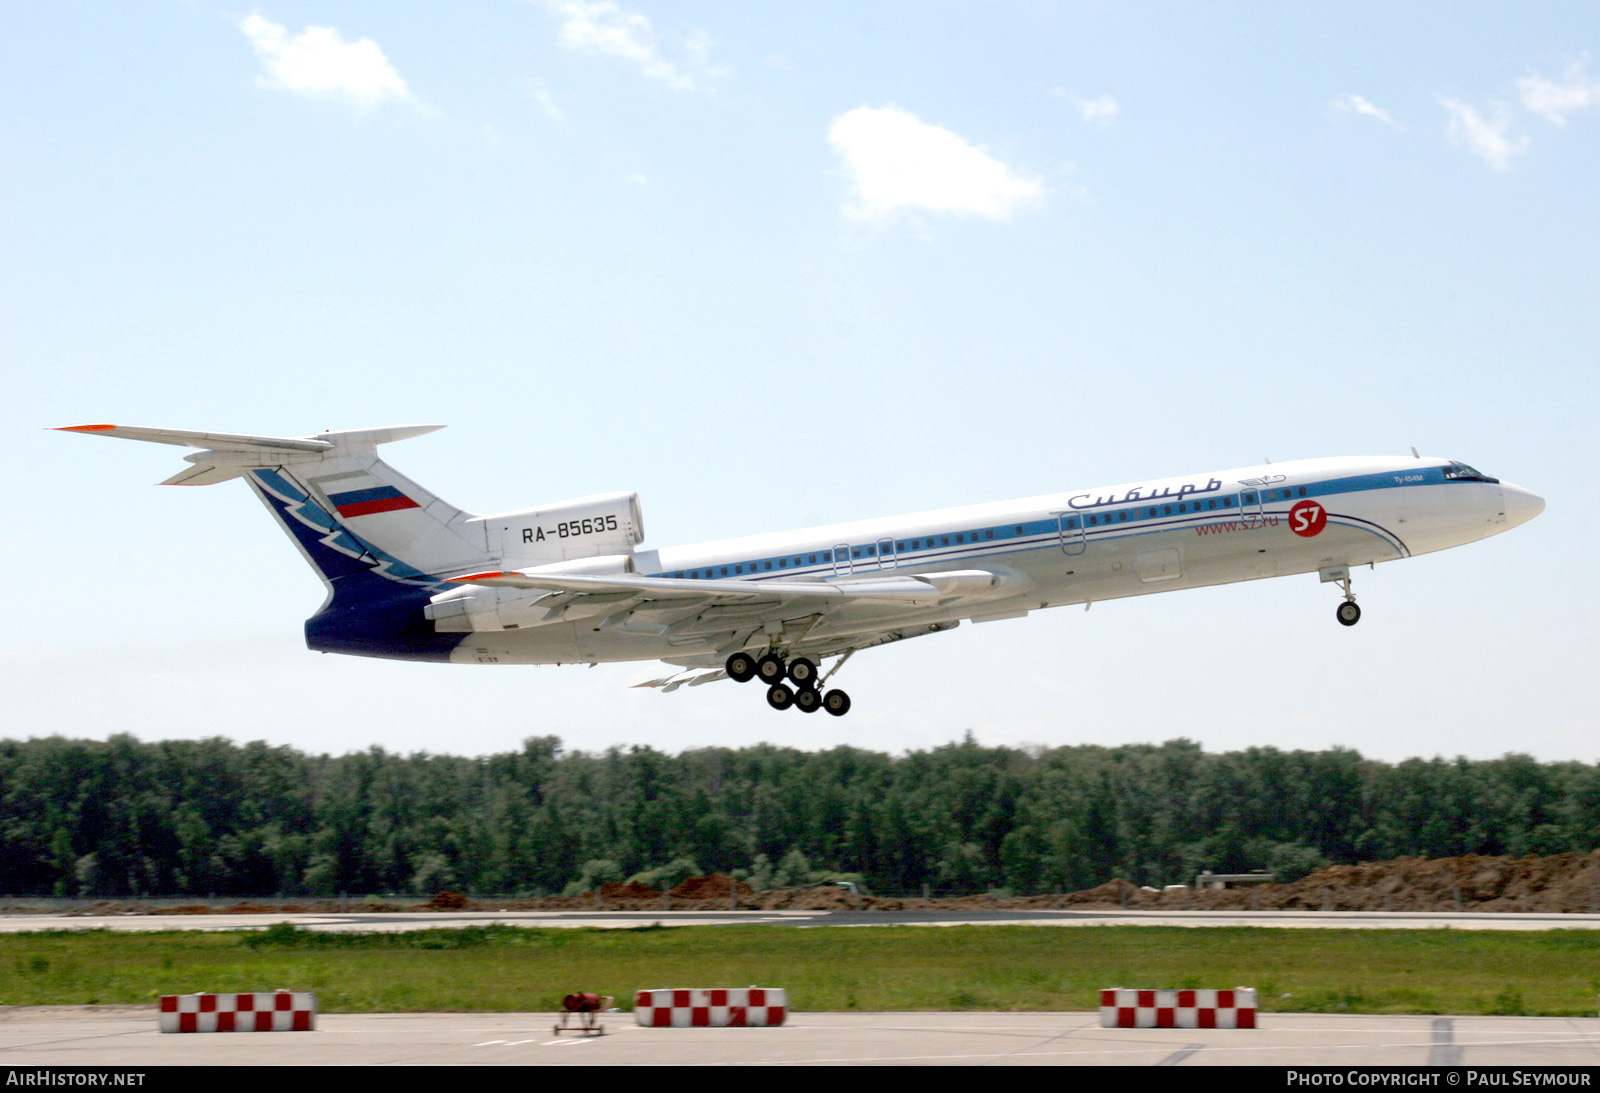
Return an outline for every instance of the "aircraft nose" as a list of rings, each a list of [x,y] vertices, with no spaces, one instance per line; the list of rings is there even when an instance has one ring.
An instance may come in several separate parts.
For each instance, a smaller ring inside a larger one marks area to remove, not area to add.
[[[1545,503],[1543,498],[1529,491],[1507,483],[1502,483],[1503,502],[1507,528],[1527,522],[1544,511]]]

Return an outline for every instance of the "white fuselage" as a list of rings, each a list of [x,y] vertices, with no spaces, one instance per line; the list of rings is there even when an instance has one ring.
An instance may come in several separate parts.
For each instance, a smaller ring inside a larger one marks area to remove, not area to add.
[[[1474,542],[1532,518],[1544,503],[1527,491],[1488,478],[1449,460],[1393,457],[1311,459],[1107,487],[634,553],[633,566],[640,575],[695,580],[867,582],[893,575],[941,574],[993,576],[977,595],[968,586],[945,602],[919,606],[858,602],[831,612],[810,626],[794,649],[818,656],[950,628],[962,621],[1014,617],[1043,608],[1375,563]],[[702,623],[698,607],[677,602],[631,611],[625,624],[606,625],[603,601],[545,625],[467,635],[450,660],[483,663],[554,663],[665,659],[677,664],[719,665],[725,652],[717,643],[736,608],[722,607]]]

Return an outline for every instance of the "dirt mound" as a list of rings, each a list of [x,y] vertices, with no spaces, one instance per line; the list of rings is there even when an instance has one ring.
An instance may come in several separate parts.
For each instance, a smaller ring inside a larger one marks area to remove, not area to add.
[[[1341,909],[1444,910],[1575,913],[1600,910],[1600,850],[1583,855],[1569,853],[1544,857],[1528,856],[1520,858],[1469,856],[1444,859],[1404,858],[1389,862],[1325,867],[1290,885],[1271,885],[1272,892],[1262,891],[1263,906],[1312,906],[1333,901]]]
[[[141,914],[151,913],[148,908],[136,902],[100,900],[86,907],[75,908],[64,913],[70,916],[87,916],[92,917]]]
[[[739,898],[748,898],[754,896],[754,891],[747,885],[726,874],[715,873],[709,876],[690,878],[671,889],[669,894],[673,899],[698,900],[715,899],[728,900],[731,894],[730,888],[735,886]]]
[[[1224,890],[1183,889],[1163,892],[1118,879],[1075,893],[1005,898],[983,895],[927,898],[858,896],[834,885],[756,891],[724,874],[689,879],[666,893],[641,884],[608,883],[595,895],[496,898],[477,902],[456,893],[441,893],[427,905],[398,905],[374,901],[308,900],[290,904],[245,901],[223,906],[199,904],[165,908],[149,900],[100,901],[62,913],[83,916],[222,913],[365,912],[447,909],[506,910],[637,910],[698,905],[728,907],[732,885],[739,908],[769,910],[862,910],[1101,909],[1228,910],[1450,911],[1600,913],[1600,852],[1519,858],[1474,856],[1439,859],[1403,858],[1392,861],[1327,866],[1289,884],[1260,884]],[[33,913],[26,908],[7,906],[0,913]]]
[[[1291,884],[1267,883],[1220,890],[1151,891],[1117,879],[1092,889],[1059,897],[1060,905],[1207,910],[1242,909],[1284,910],[1437,911],[1588,913],[1600,912],[1600,850],[1589,853],[1517,858],[1475,856],[1439,859],[1410,858],[1324,867]]]

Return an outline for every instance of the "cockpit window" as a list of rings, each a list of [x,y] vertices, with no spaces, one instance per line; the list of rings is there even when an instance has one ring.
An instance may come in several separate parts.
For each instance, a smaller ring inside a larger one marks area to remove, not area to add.
[[[1472,481],[1498,484],[1499,480],[1483,474],[1471,466],[1458,462],[1454,462],[1443,468],[1443,475],[1446,481]]]

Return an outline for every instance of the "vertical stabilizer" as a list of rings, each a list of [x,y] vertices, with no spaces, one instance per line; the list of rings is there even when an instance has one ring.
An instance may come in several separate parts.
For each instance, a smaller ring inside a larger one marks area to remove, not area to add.
[[[329,598],[306,626],[308,644],[314,648],[372,655],[445,658],[459,638],[439,635],[421,614],[429,595],[445,587],[440,578],[489,563],[482,524],[390,467],[377,456],[377,445],[434,431],[442,425],[401,426],[322,433],[304,437],[272,437],[107,425],[68,426],[67,431],[201,448],[184,458],[194,466],[167,479],[165,485],[209,485],[243,476],[326,583]]]

